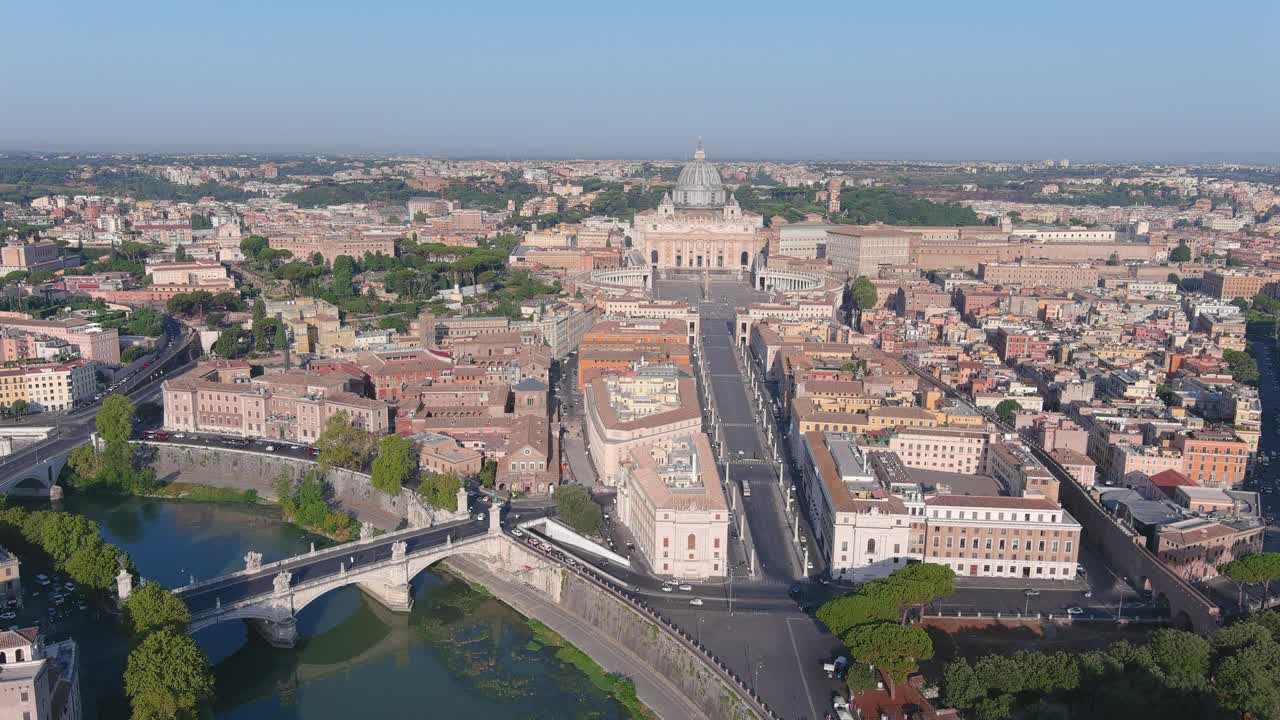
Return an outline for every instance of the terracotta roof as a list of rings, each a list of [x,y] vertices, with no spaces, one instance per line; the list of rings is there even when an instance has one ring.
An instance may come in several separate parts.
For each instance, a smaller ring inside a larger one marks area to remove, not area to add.
[[[1062,510],[1057,504],[1047,499],[1026,497],[986,496],[972,496],[938,495],[926,500],[926,504],[932,506],[955,507],[984,507],[1023,510]]]

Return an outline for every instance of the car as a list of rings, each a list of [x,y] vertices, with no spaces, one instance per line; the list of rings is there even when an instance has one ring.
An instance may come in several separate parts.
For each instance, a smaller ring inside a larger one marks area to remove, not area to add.
[[[674,592],[673,591],[673,587],[669,585],[664,584],[661,588],[661,591],[668,593]]]
[[[692,586],[688,584],[680,584],[677,589],[681,591],[688,592],[692,592]]]
[[[173,435],[174,440],[175,439],[185,439],[186,435],[182,433],[180,433]]]
[[[697,597],[690,599],[689,604],[693,606],[703,606],[704,604],[703,600]]]
[[[1065,611],[1070,615],[1078,615],[1083,614],[1084,610],[1079,607],[1070,607]]]
[[[475,518],[477,522],[481,522],[485,520],[487,518],[486,517],[485,513],[478,513]]]
[[[11,611],[0,614],[0,619],[9,620],[16,618],[16,613]]]
[[[272,452],[276,449],[274,445],[266,445],[264,449],[265,451]]]
[[[1083,592],[1083,597],[1088,598],[1092,598],[1093,594],[1091,590],[1090,590]]]
[[[1040,591],[1034,589],[1028,588],[1023,591],[1023,594],[1028,597],[1035,597],[1040,595]]]
[[[514,528],[512,531],[512,535],[516,537],[520,537],[524,535],[523,531],[519,528]]]

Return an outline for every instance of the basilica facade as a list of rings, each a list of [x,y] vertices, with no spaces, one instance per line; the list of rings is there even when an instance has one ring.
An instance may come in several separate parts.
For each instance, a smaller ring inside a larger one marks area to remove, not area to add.
[[[632,244],[646,253],[653,268],[749,270],[768,241],[761,214],[742,210],[733,195],[728,193],[715,166],[705,161],[705,154],[699,141],[693,160],[683,168],[672,191],[665,194],[657,209],[636,213],[632,231]]]

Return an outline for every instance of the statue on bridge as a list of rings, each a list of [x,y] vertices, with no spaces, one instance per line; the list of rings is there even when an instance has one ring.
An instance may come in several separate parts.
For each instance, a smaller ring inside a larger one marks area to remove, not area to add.
[[[367,540],[373,537],[374,533],[374,527],[369,521],[361,521],[360,527],[359,540]]]
[[[391,545],[392,557],[393,560],[402,560],[405,558],[407,550],[407,544],[403,541],[397,541]]]
[[[291,581],[291,573],[287,571],[282,571],[274,577],[274,591],[275,595],[280,596],[287,594],[289,592]]]
[[[246,566],[245,569],[248,572],[254,572],[261,569],[263,556],[261,553],[254,551],[249,551],[243,558]]]

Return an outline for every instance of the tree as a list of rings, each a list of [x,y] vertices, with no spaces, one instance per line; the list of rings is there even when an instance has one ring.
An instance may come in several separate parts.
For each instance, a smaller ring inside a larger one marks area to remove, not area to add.
[[[182,262],[187,260],[188,256],[186,251],[184,247],[178,246],[175,250],[174,254],[174,258],[175,262]]]
[[[1225,349],[1221,352],[1223,358],[1233,379],[1237,382],[1248,385],[1255,385],[1259,382],[1260,376],[1255,359],[1247,352]]]
[[[595,503],[590,494],[585,488],[579,485],[569,484],[559,486],[555,492],[555,498],[557,513],[563,521],[577,532],[588,535],[593,535],[599,531],[602,519],[602,513],[599,506]]]
[[[900,625],[888,622],[878,622],[855,626],[844,639],[856,661],[873,665],[890,677],[891,681],[903,682],[909,674],[917,669],[916,660],[932,658],[934,651],[932,641],[924,630],[918,627]]]
[[[94,542],[83,545],[70,556],[64,566],[65,570],[72,579],[78,583],[104,591],[114,588],[116,575],[122,558],[127,564],[127,559],[119,549],[96,538]]]
[[[1173,262],[1189,262],[1192,256],[1191,249],[1184,241],[1180,241],[1178,245],[1169,253],[1169,260]]]
[[[14,416],[20,416],[28,414],[30,411],[30,406],[27,400],[20,399],[13,402],[13,403],[9,408],[9,413]]]
[[[1239,585],[1263,583],[1264,592],[1263,605],[1265,606],[1269,596],[1269,585],[1271,581],[1280,579],[1280,553],[1275,552],[1250,553],[1218,567],[1220,572],[1225,575]]]
[[[995,410],[997,417],[1003,422],[1010,425],[1013,424],[1016,413],[1021,410],[1021,406],[1017,401],[1010,399],[1005,399],[996,405]]]
[[[449,473],[424,472],[418,491],[420,497],[434,507],[445,510],[454,511],[457,507],[457,494],[463,483],[456,475]]]
[[[262,252],[268,248],[268,239],[259,235],[251,235],[242,240],[240,244],[241,252],[247,257],[251,259],[257,259]]]
[[[288,346],[288,340],[285,328],[285,324],[282,322],[277,322],[276,325],[275,334],[273,342],[273,349],[279,351],[285,350]]]
[[[82,516],[65,513],[52,513],[41,526],[39,544],[56,563],[64,563],[80,549],[100,543],[98,527],[96,523]]]
[[[351,424],[349,414],[340,411],[329,418],[315,444],[320,451],[317,461],[323,466],[344,468],[352,470],[362,470],[367,462],[372,451],[372,438],[369,433]]]
[[[150,308],[140,308],[131,314],[126,325],[126,332],[131,335],[140,335],[150,337],[157,337],[163,333],[163,316],[155,310]]]
[[[1106,261],[1106,265],[1111,266],[1117,266],[1121,263],[1118,253],[1113,252]]]
[[[1210,668],[1211,646],[1207,640],[1196,634],[1175,629],[1163,628],[1153,633],[1147,644],[1152,660],[1160,669],[1171,685],[1181,689],[1189,689],[1202,686]]]
[[[408,479],[414,469],[413,442],[399,435],[392,434],[383,437],[379,443],[377,456],[373,461],[371,469],[371,482],[373,487],[390,496],[399,496],[403,482]]]
[[[1169,273],[1166,278],[1167,282],[1174,284],[1176,286],[1180,285],[1181,279],[1178,274],[1174,273]]]
[[[486,488],[493,488],[496,483],[496,472],[497,470],[496,461],[490,460],[486,460],[482,462],[481,469],[479,473],[478,478],[482,486]]]
[[[122,395],[111,395],[103,401],[101,408],[97,412],[95,422],[97,433],[107,444],[127,442],[132,433],[132,425],[135,414],[135,406],[128,398]]]
[[[131,593],[124,605],[125,621],[133,637],[139,639],[158,630],[167,629],[177,632],[183,632],[190,619],[190,614],[186,605],[173,592],[154,582],[146,582]]]
[[[267,319],[265,304],[262,298],[258,297],[254,302],[252,310],[252,320],[251,329],[253,334],[254,350],[258,352],[267,352],[270,348],[270,338],[268,332],[270,325]]]
[[[335,294],[340,298],[350,297],[352,293],[352,287],[356,268],[354,259],[346,255],[340,255],[334,259],[331,270],[332,278],[332,287]]]
[[[241,335],[243,331],[238,328],[227,328],[220,333],[212,348],[214,353],[222,358],[230,359],[238,357],[241,353]]]
[[[129,655],[124,676],[125,690],[130,699],[134,720],[195,720],[200,705],[213,698],[213,678],[207,659],[191,637],[167,628],[148,634]]]
[[[859,276],[854,282],[852,289],[854,304],[860,310],[866,310],[874,307],[878,299],[878,295],[877,290],[873,283],[865,276]]]
[[[853,592],[828,601],[819,607],[815,615],[828,629],[834,636],[843,637],[856,626],[867,623],[889,621],[896,619],[898,614],[898,606],[882,596],[872,596],[859,592]]]

